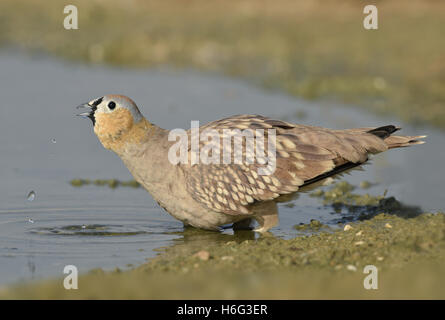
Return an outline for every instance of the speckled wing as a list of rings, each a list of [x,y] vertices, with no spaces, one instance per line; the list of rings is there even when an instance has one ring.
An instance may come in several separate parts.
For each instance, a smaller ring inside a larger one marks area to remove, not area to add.
[[[296,192],[305,182],[332,171],[338,166],[349,162],[360,163],[367,161],[368,152],[375,153],[386,150],[387,146],[382,139],[368,133],[364,129],[348,130],[332,130],[318,127],[298,125],[257,115],[240,115],[215,121],[199,128],[201,133],[208,129],[214,129],[224,138],[224,129],[264,129],[265,145],[269,144],[268,139],[267,129],[275,129],[276,135],[276,168],[274,172],[268,175],[260,175],[258,169],[265,166],[257,161],[251,164],[209,164],[181,165],[186,176],[187,190],[193,198],[204,206],[214,211],[234,215],[251,213],[251,206],[254,202],[272,200],[286,194]],[[207,147],[216,141],[199,141],[200,151]],[[215,142],[220,151],[218,155],[222,157],[222,142]],[[245,156],[245,144],[243,139],[243,156]],[[189,148],[189,153],[194,154]]]

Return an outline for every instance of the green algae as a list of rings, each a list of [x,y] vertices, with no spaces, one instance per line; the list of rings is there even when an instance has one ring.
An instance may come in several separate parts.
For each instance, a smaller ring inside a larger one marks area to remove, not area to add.
[[[294,230],[295,229],[299,231],[308,232],[310,233],[322,231],[327,231],[331,229],[329,226],[322,223],[318,220],[314,219],[312,219],[309,224],[300,223],[299,225],[294,226]]]
[[[219,242],[197,241],[191,245],[183,245],[167,248],[163,254],[139,269],[143,271],[153,271],[161,269],[165,271],[178,272],[195,264],[196,260],[192,255],[199,250],[206,250],[212,255],[204,267],[217,271],[226,269],[230,264],[230,269],[257,271],[290,270],[299,270],[303,268],[328,269],[338,266],[354,265],[358,267],[370,264],[377,263],[383,268],[390,268],[412,262],[423,257],[439,257],[445,254],[445,214],[423,214],[414,218],[408,219],[386,214],[380,214],[371,219],[361,222],[350,223],[351,229],[347,231],[339,230],[328,232],[321,232],[288,240],[272,237],[261,237],[256,240],[228,241],[224,243]],[[221,258],[233,256],[234,260]]]
[[[126,181],[122,181],[115,179],[98,179],[94,180],[86,179],[74,179],[70,181],[70,183],[73,187],[81,187],[89,185],[102,186],[107,186],[112,189],[114,189],[120,187],[125,187],[138,188],[141,186],[140,185],[137,181],[133,180]]]
[[[328,190],[324,191],[319,189],[311,193],[310,196],[319,198],[323,199],[323,204],[335,204],[340,203],[346,205],[355,205],[370,206],[377,205],[383,198],[383,196],[372,196],[368,194],[363,195],[352,192],[357,188],[345,181],[342,181],[330,187]]]
[[[368,189],[374,185],[374,184],[370,182],[365,180],[365,181],[360,182],[360,188],[364,189]]]
[[[414,217],[422,213],[420,207],[405,205],[393,197],[386,197],[387,190],[383,195],[371,195],[367,193],[361,194],[354,191],[358,188],[345,181],[342,181],[331,186],[326,190],[319,189],[311,193],[310,196],[320,198],[324,205],[329,205],[338,213],[346,212],[350,214],[349,217],[352,219],[356,219],[363,220],[371,218],[380,213],[387,213],[397,215],[404,217]],[[362,189],[366,189],[371,185],[369,182],[365,183],[366,188],[363,188],[363,183],[360,184]]]
[[[93,237],[100,236],[104,236],[108,237],[117,236],[121,237],[124,236],[131,236],[143,234],[149,234],[145,231],[130,231],[123,229],[122,231],[118,231],[123,227],[119,225],[106,225],[92,224],[90,225],[71,225],[59,227],[44,227],[38,228],[31,233],[34,233],[44,235],[71,236]]]

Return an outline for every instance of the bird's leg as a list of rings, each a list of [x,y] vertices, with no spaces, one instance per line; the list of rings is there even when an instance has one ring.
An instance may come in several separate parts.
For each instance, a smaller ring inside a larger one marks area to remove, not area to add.
[[[276,203],[272,201],[268,201],[270,202],[265,202],[258,205],[255,209],[255,214],[254,218],[260,225],[253,231],[261,233],[266,233],[270,229],[275,226],[279,223],[278,211]]]
[[[257,215],[256,220],[259,223],[259,227],[253,230],[256,231],[254,232],[265,233],[270,229],[278,224],[279,222],[278,214],[276,213],[274,214],[258,216]]]
[[[233,230],[237,231],[238,230],[252,230],[253,228],[252,224],[253,224],[254,219],[250,218],[246,218],[246,219],[233,223]]]

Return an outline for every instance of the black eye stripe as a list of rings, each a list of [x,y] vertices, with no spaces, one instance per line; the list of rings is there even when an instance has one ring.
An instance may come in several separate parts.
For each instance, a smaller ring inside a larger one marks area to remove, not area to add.
[[[103,101],[103,97],[100,98],[95,101],[94,101],[92,105],[96,107]]]
[[[115,109],[116,105],[117,104],[113,101],[110,101],[108,104],[108,108],[111,110]]]

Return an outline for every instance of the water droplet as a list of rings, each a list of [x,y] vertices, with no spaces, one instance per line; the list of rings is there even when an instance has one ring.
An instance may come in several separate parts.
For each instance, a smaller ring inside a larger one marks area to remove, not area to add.
[[[34,201],[35,197],[36,197],[36,193],[33,191],[29,192],[29,193],[27,197],[27,200],[31,202]]]
[[[52,140],[51,138],[51,142],[54,144],[57,143],[56,139],[54,138]]]

